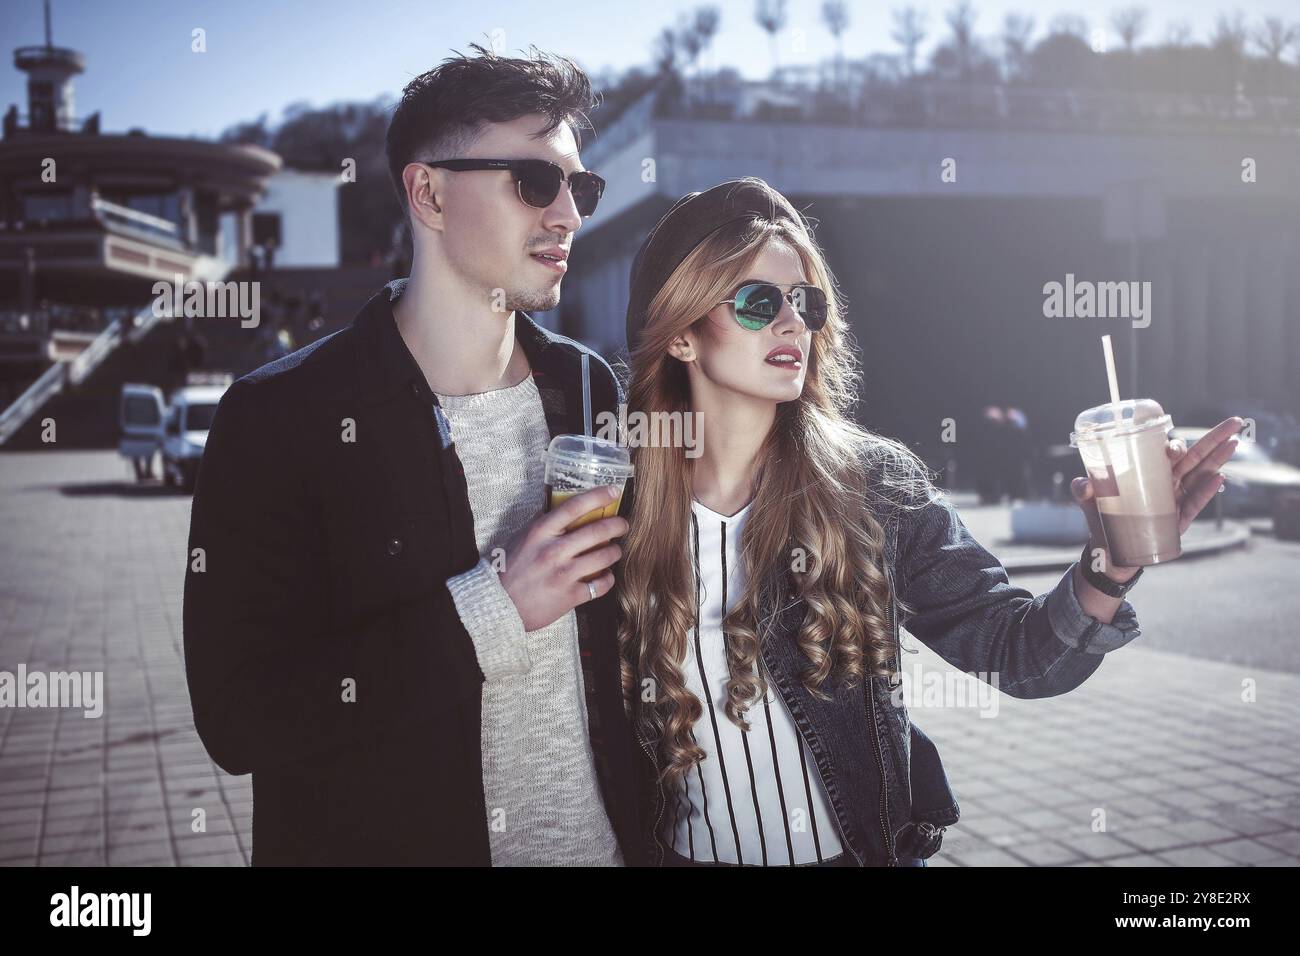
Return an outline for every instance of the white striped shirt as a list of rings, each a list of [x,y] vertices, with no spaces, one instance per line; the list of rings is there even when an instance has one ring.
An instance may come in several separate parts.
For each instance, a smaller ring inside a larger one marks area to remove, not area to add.
[[[752,705],[745,716],[752,728],[746,734],[725,713],[727,670],[721,620],[743,591],[745,576],[739,558],[740,536],[752,502],[730,518],[692,501],[692,553],[696,557],[700,628],[690,633],[687,657],[683,664],[687,688],[701,701],[705,712],[692,731],[694,739],[708,756],[685,776],[683,788],[667,795],[660,837],[682,857],[697,861],[773,865],[814,863],[844,852],[835,819],[812,755],[800,735],[779,691],[769,684],[766,701]]]

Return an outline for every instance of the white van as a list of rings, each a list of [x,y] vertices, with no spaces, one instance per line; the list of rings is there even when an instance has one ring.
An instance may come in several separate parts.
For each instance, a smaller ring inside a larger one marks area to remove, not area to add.
[[[153,459],[161,447],[166,409],[161,390],[151,385],[125,383],[122,388],[119,415],[119,422],[122,434],[119,444],[119,453],[133,463],[137,481],[153,478]]]
[[[165,484],[192,491],[209,430],[218,403],[230,383],[230,375],[216,377],[217,384],[190,384],[178,389],[165,402],[161,390],[155,386],[130,383],[123,385],[121,407],[121,424],[123,435],[119,447],[120,454],[134,461],[137,481],[152,477],[152,458],[160,451],[162,459],[162,477]],[[207,376],[206,381],[213,381],[213,376]]]

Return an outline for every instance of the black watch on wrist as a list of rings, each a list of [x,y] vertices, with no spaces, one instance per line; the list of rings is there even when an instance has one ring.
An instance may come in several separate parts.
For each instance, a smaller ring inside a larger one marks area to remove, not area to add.
[[[1080,569],[1085,580],[1096,589],[1109,596],[1122,599],[1142,575],[1144,568],[1139,568],[1136,574],[1126,582],[1117,582],[1103,574],[1092,569],[1092,551],[1093,543],[1090,538],[1084,545],[1080,560]]]

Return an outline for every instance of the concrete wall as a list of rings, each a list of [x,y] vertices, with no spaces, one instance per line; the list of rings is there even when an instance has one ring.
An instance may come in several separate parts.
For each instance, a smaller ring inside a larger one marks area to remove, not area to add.
[[[864,369],[862,419],[941,456],[953,451],[937,443],[942,419],[969,420],[987,403],[1015,403],[1027,411],[1039,442],[1065,442],[1077,411],[1107,399],[1100,337],[1112,333],[1123,397],[1154,396],[1178,419],[1206,404],[1248,396],[1281,402],[1300,415],[1300,180],[1300,141],[1265,137],[1129,136],[980,131],[846,129],[785,124],[661,121],[618,146],[584,152],[584,163],[612,179],[600,212],[579,232],[556,325],[609,354],[621,348],[631,256],[662,213],[682,194],[745,175],[762,175],[816,221],[818,235],[844,290]],[[1151,325],[1136,330],[1127,318],[1045,318],[1043,285],[1071,273],[1079,280],[1151,282]],[[947,156],[957,159],[957,182],[942,182],[939,163]],[[1255,159],[1258,182],[1242,182],[1242,157]],[[654,158],[655,182],[638,175],[646,158]]]

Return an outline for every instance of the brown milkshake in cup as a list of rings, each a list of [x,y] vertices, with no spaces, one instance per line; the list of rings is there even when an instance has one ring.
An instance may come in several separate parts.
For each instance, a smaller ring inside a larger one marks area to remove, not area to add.
[[[1078,448],[1091,483],[1110,560],[1115,566],[1132,567],[1163,563],[1181,556],[1179,521],[1171,464],[1167,452],[1167,435],[1173,423],[1158,402],[1148,398],[1105,403],[1085,411],[1078,416],[1069,443]]]
[[[622,490],[634,471],[628,449],[611,441],[586,435],[556,435],[549,444],[545,459],[545,510],[549,512],[569,498],[590,489],[607,485],[618,486],[620,495],[601,508],[595,509],[579,517],[565,529],[570,531],[597,520],[617,515],[622,499]],[[601,576],[601,572],[581,579],[588,582]]]

